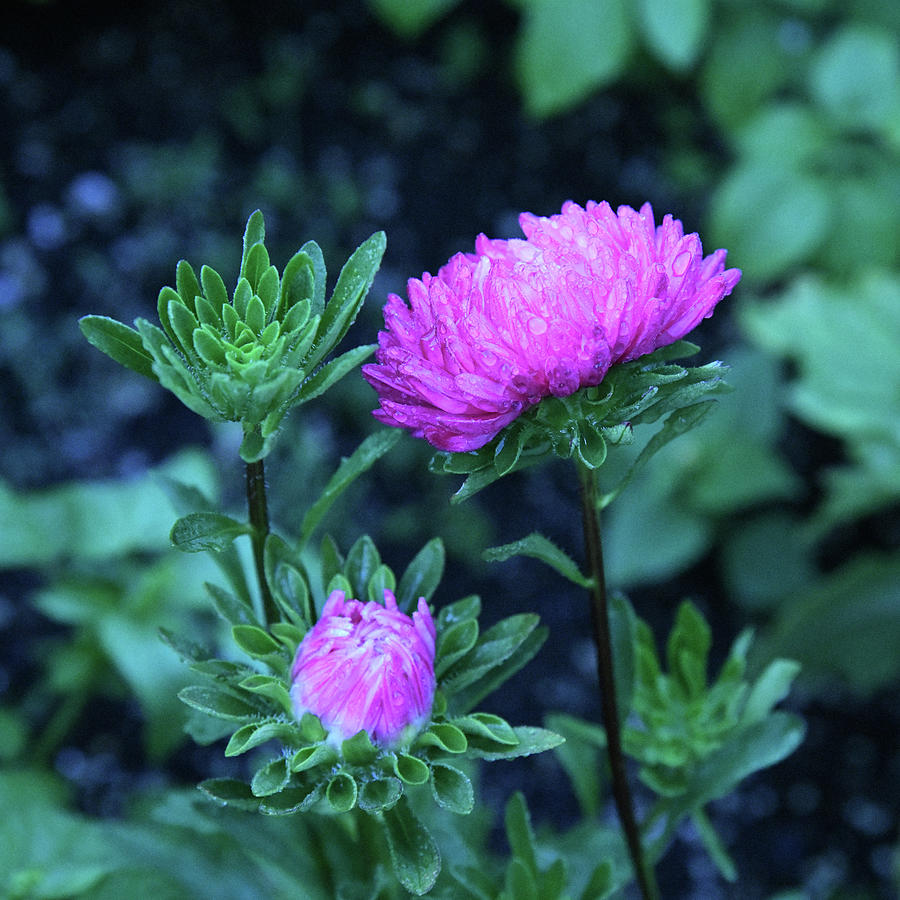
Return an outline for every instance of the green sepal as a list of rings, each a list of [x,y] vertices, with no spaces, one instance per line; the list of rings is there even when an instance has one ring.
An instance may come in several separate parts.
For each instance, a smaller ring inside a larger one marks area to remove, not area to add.
[[[145,349],[140,335],[136,330],[106,316],[88,315],[79,319],[79,328],[87,340],[95,347],[120,364],[154,381],[159,381],[153,370],[153,356]]]
[[[293,754],[290,763],[291,771],[298,772],[306,771],[324,765],[332,765],[338,758],[335,749],[327,744],[322,743],[302,748]]]
[[[351,765],[367,766],[373,762],[379,754],[379,750],[373,745],[369,736],[364,729],[351,737],[344,740],[341,745],[341,753],[345,761]]]
[[[300,722],[300,731],[305,740],[312,742],[322,741],[326,738],[327,734],[318,717],[311,713],[307,712],[302,715]]]
[[[197,552],[209,550],[218,551],[225,550],[237,537],[252,532],[249,524],[235,520],[223,514],[208,512],[191,513],[177,520],[170,533],[170,539],[173,546],[185,552]]]
[[[279,792],[286,787],[291,777],[291,773],[287,758],[282,755],[264,765],[253,775],[250,786],[253,795],[259,797],[265,797]]]
[[[466,752],[468,744],[466,736],[461,729],[454,724],[445,722],[443,723],[434,723],[417,737],[415,741],[415,747],[434,747],[446,753],[459,754]]]
[[[386,811],[396,805],[403,793],[403,785],[399,779],[392,777],[386,777],[367,781],[361,786],[358,799],[359,808],[370,813]]]
[[[297,740],[297,726],[275,719],[271,719],[260,722],[249,723],[243,726],[233,733],[224,751],[226,757],[237,756],[271,740],[275,740],[289,744]]]
[[[348,772],[338,772],[328,782],[325,793],[326,799],[334,811],[340,813],[349,811],[356,805],[358,794],[358,787],[354,778]]]
[[[424,784],[429,778],[429,768],[427,764],[418,758],[408,754],[399,753],[392,756],[390,760],[393,773],[406,784],[415,785]]]
[[[276,793],[261,799],[259,805],[259,811],[265,814],[282,816],[291,815],[311,809],[321,800],[324,790],[322,783],[317,783],[313,786],[287,787]]]
[[[231,778],[214,778],[205,780],[198,785],[199,789],[217,804],[224,806],[229,806],[247,811],[257,811],[260,807],[260,799],[254,796],[248,784]]]
[[[438,805],[455,813],[463,815],[469,814],[474,809],[474,790],[470,779],[458,769],[445,763],[434,763],[431,768],[431,782],[432,794]]]

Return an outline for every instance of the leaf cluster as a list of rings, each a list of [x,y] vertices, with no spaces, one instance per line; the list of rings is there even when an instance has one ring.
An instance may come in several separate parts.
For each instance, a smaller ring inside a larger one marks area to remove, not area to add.
[[[719,361],[696,367],[686,367],[670,361],[695,354],[700,348],[686,341],[679,341],[629,363],[613,366],[599,385],[585,388],[565,398],[547,397],[516,419],[485,446],[471,452],[438,452],[429,463],[433,472],[467,475],[465,480],[451,500],[459,503],[505,475],[555,457],[575,460],[590,469],[599,468],[606,462],[609,447],[632,442],[634,425],[654,423],[664,416],[668,417],[619,486],[604,502],[609,502],[658,449],[699,422],[711,406],[710,396],[729,390],[723,379],[725,368]]]
[[[326,268],[321,250],[314,241],[307,242],[288,262],[282,274],[269,262],[262,212],[251,214],[245,230],[239,280],[230,297],[219,273],[204,264],[198,278],[190,264],[182,259],[176,269],[176,287],[162,287],[157,304],[160,327],[140,317],[132,328],[106,316],[84,316],[79,322],[82,332],[93,345],[123,365],[162,384],[194,412],[212,421],[240,421],[244,434],[240,455],[248,463],[266,456],[284,416],[292,408],[317,397],[370,355],[372,346],[357,347],[325,362],[354,322],[377,271],[386,245],[383,232],[375,233],[354,252],[341,271],[330,300],[326,303]]]

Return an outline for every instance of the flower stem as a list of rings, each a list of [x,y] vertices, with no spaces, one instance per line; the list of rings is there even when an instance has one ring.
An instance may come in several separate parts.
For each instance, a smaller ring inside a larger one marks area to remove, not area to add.
[[[597,652],[598,675],[600,684],[602,721],[606,734],[614,800],[624,833],[636,880],[644,900],[656,900],[659,895],[652,866],[646,862],[627,776],[621,740],[619,711],[617,702],[610,622],[603,560],[595,470],[576,462],[580,478],[583,527],[587,562],[593,581],[591,592],[592,625]]]
[[[252,527],[251,538],[255,565],[263,609],[264,625],[279,620],[278,612],[268,587],[265,574],[264,557],[265,540],[269,532],[269,523],[265,482],[265,475],[263,459],[246,464],[246,489],[250,523]]]

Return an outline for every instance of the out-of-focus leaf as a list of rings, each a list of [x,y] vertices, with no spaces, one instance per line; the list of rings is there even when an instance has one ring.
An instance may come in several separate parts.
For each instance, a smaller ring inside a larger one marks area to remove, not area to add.
[[[621,74],[634,40],[625,0],[606,0],[602,3],[586,3],[581,0],[528,0],[522,4],[524,17],[516,49],[516,71],[527,109],[536,116],[552,115],[573,106],[594,91],[609,83]]]
[[[696,61],[706,35],[710,14],[711,0],[641,0],[638,4],[638,20],[643,38],[654,54],[666,65],[677,70],[687,69]]]
[[[415,38],[458,4],[459,0],[368,0],[369,5],[382,21],[401,37],[409,39]]]

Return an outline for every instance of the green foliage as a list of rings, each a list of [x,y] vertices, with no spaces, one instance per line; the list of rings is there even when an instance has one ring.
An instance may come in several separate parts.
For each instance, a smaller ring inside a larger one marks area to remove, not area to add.
[[[436,670],[438,687],[430,722],[390,747],[375,746],[364,731],[336,745],[312,713],[296,721],[289,692],[289,666],[306,631],[312,624],[311,589],[303,562],[282,539],[270,535],[266,548],[266,578],[284,618],[265,627],[250,606],[222,589],[210,586],[216,608],[231,626],[232,638],[242,655],[237,661],[217,659],[201,647],[166,631],[166,640],[205,680],[182,689],[178,697],[198,715],[227,723],[227,757],[253,753],[253,774],[248,783],[232,778],[210,778],[199,786],[213,801],[275,817],[315,809],[347,814],[356,808],[382,823],[394,871],[402,886],[417,895],[430,890],[440,872],[440,857],[432,835],[405,799],[409,792],[427,784],[438,807],[465,816],[474,808],[474,788],[461,762],[467,759],[506,760],[552,749],[563,739],[545,728],[513,727],[500,717],[471,709],[533,657],[547,636],[533,615],[510,616],[481,633],[478,623],[479,599],[471,596],[443,608],[437,616]],[[320,577],[326,593],[339,588],[355,596],[383,603],[384,590],[399,583],[368,536],[362,536],[344,556],[334,550]],[[439,540],[427,543],[399,578],[400,601],[410,609],[419,596],[430,597],[440,581],[444,556]]]
[[[633,361],[612,367],[600,385],[583,389],[565,398],[549,397],[523,414],[480,449],[462,453],[437,452],[431,461],[431,471],[467,475],[466,479],[451,501],[461,502],[506,474],[529,467],[552,457],[573,458],[592,470],[605,464],[609,446],[632,443],[634,425],[653,423],[668,414],[657,440],[635,464],[639,469],[652,454],[675,436],[686,431],[698,422],[708,407],[704,405],[707,397],[729,390],[723,379],[724,367],[718,362],[688,369],[669,361],[696,353],[699,348],[686,341],[680,341]]]
[[[845,441],[851,464],[826,473],[826,497],[811,525],[817,535],[838,524],[883,508],[900,499],[900,359],[900,279],[884,272],[873,272],[841,288],[813,276],[799,280],[776,301],[752,304],[745,311],[744,322],[751,335],[765,348],[797,364],[797,374],[789,386],[786,403],[791,412],[813,428]]]
[[[240,455],[248,463],[265,457],[288,410],[320,395],[370,355],[372,347],[356,347],[322,365],[326,357],[337,347],[356,317],[378,269],[385,246],[385,234],[377,232],[356,250],[340,272],[331,300],[325,304],[325,266],[319,246],[310,241],[287,262],[282,278],[269,262],[262,214],[257,210],[246,223],[239,281],[230,299],[220,275],[207,265],[201,268],[199,281],[188,261],[178,262],[175,289],[165,286],[159,294],[158,311],[161,328],[139,318],[136,330],[103,316],[86,316],[79,321],[82,332],[93,345],[128,368],[159,381],[195,412],[211,420],[240,422],[245,433]]]

